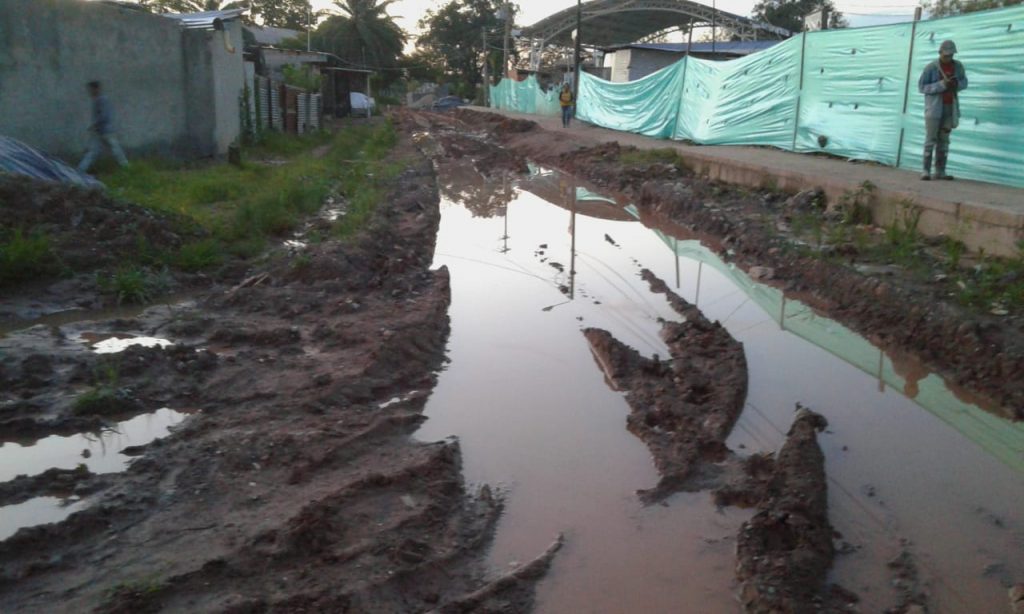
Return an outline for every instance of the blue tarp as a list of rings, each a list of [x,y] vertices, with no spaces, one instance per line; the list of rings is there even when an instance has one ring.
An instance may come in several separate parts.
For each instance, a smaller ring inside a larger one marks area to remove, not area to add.
[[[585,73],[581,75],[577,117],[599,126],[651,136],[711,144],[766,145],[797,152],[822,152],[912,169],[920,168],[924,137],[923,96],[917,92],[917,79],[927,64],[937,58],[938,45],[945,39],[955,40],[968,75],[969,87],[960,94],[962,116],[959,128],[953,134],[948,171],[959,176],[1024,188],[1024,5],[915,23],[804,33],[758,53],[724,63],[689,57],[632,83],[612,83]],[[554,92],[543,93],[532,77],[523,83],[505,80],[491,88],[492,107],[548,115],[558,114]]]
[[[42,180],[74,184],[86,187],[102,188],[103,184],[89,175],[80,172],[57,159],[31,147],[20,141],[9,137],[0,136],[0,173],[6,173],[22,175]]]

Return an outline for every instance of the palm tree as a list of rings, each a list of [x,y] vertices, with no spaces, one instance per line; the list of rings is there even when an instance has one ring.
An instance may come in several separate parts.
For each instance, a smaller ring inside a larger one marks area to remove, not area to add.
[[[406,40],[406,34],[384,10],[395,0],[336,0],[335,4],[343,11],[344,15],[332,17],[323,24],[323,35],[320,42],[335,54],[353,64],[373,68],[393,67],[402,53]]]

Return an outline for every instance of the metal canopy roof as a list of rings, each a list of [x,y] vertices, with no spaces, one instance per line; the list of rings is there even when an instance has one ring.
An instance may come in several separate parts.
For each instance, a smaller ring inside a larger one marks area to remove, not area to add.
[[[238,9],[232,9],[213,11],[207,11],[184,14],[162,14],[161,16],[177,20],[187,29],[213,29],[216,21],[220,22],[238,19],[249,9],[243,8]]]
[[[713,20],[718,27],[729,30],[742,40],[771,39],[783,38],[791,35],[788,30],[722,11],[715,11],[709,6],[688,0],[593,0],[582,4],[582,42],[588,46],[607,47],[629,44],[666,29],[710,26]],[[576,26],[576,7],[571,7],[550,16],[523,30],[523,35],[546,44],[569,46],[573,44],[572,33]]]

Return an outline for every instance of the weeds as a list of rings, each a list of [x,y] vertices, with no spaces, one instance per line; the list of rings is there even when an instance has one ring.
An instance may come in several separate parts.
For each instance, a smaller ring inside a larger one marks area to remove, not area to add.
[[[154,272],[146,268],[129,266],[124,266],[108,276],[98,275],[98,284],[102,292],[115,296],[118,305],[125,304],[147,304],[160,294],[167,291],[170,286],[170,278],[166,270]]]
[[[113,191],[122,197],[148,207],[181,215],[193,220],[210,233],[209,238],[183,246],[177,253],[166,257],[165,262],[186,271],[196,271],[218,265],[227,254],[247,258],[262,252],[268,237],[281,236],[296,228],[303,217],[318,210],[326,196],[339,183],[353,204],[339,232],[343,237],[360,227],[387,189],[386,182],[395,176],[400,169],[379,166],[398,140],[390,122],[378,125],[352,127],[334,134],[315,133],[298,137],[271,132],[257,145],[246,150],[246,161],[239,167],[222,164],[173,169],[165,164],[141,161],[125,172],[119,170],[104,178]],[[129,275],[113,284],[128,291],[115,293],[146,300],[146,288],[139,276]],[[327,152],[312,150],[321,145],[331,145]]]
[[[113,415],[127,413],[138,409],[138,404],[128,395],[126,391],[119,388],[120,369],[118,361],[111,361],[100,364],[94,372],[94,386],[77,397],[73,405],[73,410],[76,415]]]
[[[864,181],[855,191],[846,190],[837,203],[837,208],[842,214],[841,224],[848,225],[868,224],[872,223],[872,206],[876,198],[877,187],[869,181]]]
[[[957,285],[958,289],[957,298],[963,304],[1001,314],[1024,309],[1024,240],[1018,243],[1018,254],[1011,258],[983,258],[982,262],[972,270],[960,276]]]
[[[3,286],[36,278],[53,276],[59,274],[63,268],[59,259],[54,252],[47,236],[38,232],[26,235],[20,229],[15,231],[4,241],[0,241],[0,286]]]

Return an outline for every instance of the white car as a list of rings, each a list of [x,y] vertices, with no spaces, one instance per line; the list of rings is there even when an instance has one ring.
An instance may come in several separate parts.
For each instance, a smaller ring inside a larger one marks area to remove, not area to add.
[[[375,111],[376,107],[375,99],[359,92],[350,92],[350,103],[353,116],[369,116],[371,111]]]

